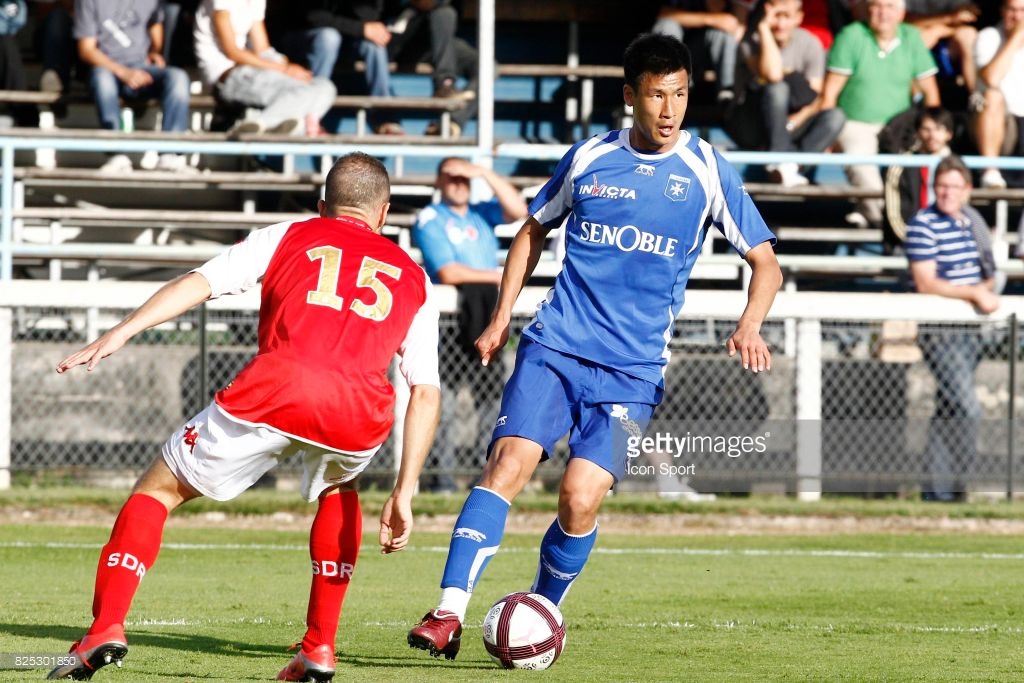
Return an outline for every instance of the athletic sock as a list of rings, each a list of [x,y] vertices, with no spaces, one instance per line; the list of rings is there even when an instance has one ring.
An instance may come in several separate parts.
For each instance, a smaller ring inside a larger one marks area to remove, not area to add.
[[[557,605],[561,604],[571,586],[586,563],[597,537],[597,525],[586,535],[572,535],[565,532],[556,518],[542,539],[537,574],[531,591],[542,595]]]
[[[310,553],[313,573],[306,621],[307,629],[302,642],[302,651],[309,652],[321,645],[327,644],[334,647],[342,605],[358,557],[362,534],[362,515],[357,491],[345,491],[334,495],[328,495],[320,498],[317,512],[310,531]]]
[[[168,514],[167,508],[153,497],[143,494],[133,494],[128,498],[118,515],[111,532],[110,538],[101,551],[96,575],[93,606],[94,620],[87,635],[99,634],[115,624],[123,627],[134,596],[143,577],[156,560],[162,539],[162,533]]]
[[[485,488],[475,487],[470,493],[455,524],[441,584],[442,589],[454,588],[465,592],[466,603],[484,569],[499,548],[510,504],[499,495]],[[465,604],[460,610],[438,605],[440,609],[448,609],[459,615],[460,620],[464,618]],[[455,591],[448,591],[449,604],[458,607]]]

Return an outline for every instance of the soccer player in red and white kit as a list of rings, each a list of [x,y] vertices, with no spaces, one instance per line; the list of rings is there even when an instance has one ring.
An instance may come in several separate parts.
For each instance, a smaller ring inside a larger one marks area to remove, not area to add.
[[[381,446],[393,424],[394,392],[386,373],[394,354],[400,355],[400,370],[411,389],[397,482],[381,513],[379,541],[385,554],[407,546],[413,520],[410,501],[437,424],[440,402],[438,367],[438,313],[425,272],[401,248],[379,234],[389,209],[390,185],[386,168],[375,158],[357,152],[338,159],[326,179],[325,199],[319,201],[319,217],[262,228],[197,269],[166,284],[145,303],[101,337],[57,364],[59,374],[82,364],[90,371],[139,332],[174,318],[207,299],[244,291],[262,282],[257,354],[209,406],[172,434],[119,513],[98,563],[91,628],[71,649],[79,663],[51,671],[49,678],[89,679],[96,669],[127,654],[124,621],[140,581],[156,559],[167,514],[193,497],[230,500],[251,486],[278,462],[299,452],[305,468],[301,490],[309,501],[320,500],[309,538],[313,572],[305,635],[294,659],[278,675],[278,680],[331,680],[335,671],[334,643],[342,604],[358,555],[363,524],[354,481]]]

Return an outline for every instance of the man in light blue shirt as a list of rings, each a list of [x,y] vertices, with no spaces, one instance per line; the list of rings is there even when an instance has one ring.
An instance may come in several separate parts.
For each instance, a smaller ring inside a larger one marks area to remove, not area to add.
[[[490,440],[489,429],[496,417],[504,374],[500,356],[487,366],[480,365],[473,343],[488,323],[496,303],[501,275],[497,259],[499,244],[493,228],[499,224],[522,220],[527,214],[527,205],[516,188],[493,171],[460,158],[451,157],[440,161],[435,186],[440,200],[420,210],[412,234],[414,242],[421,250],[425,268],[433,283],[454,285],[458,290],[458,327],[441,329],[440,357],[446,368],[444,394],[453,397],[465,386],[472,394],[479,426],[479,439],[472,450],[484,451]],[[456,447],[458,417],[455,413],[455,400],[445,401],[433,452],[436,462],[428,464],[428,470],[436,467],[437,473],[426,485],[431,491],[447,493],[456,491],[456,483],[452,473],[457,464]],[[490,201],[471,202],[471,182],[474,177],[486,182],[495,195]]]

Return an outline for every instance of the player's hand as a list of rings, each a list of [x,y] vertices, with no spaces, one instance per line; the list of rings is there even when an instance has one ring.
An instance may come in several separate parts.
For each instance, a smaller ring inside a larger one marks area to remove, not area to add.
[[[410,502],[406,500],[399,500],[393,493],[385,503],[381,513],[379,539],[382,554],[388,554],[403,550],[407,545],[410,537],[413,524],[413,516]]]
[[[487,366],[492,358],[504,347],[508,340],[509,334],[508,323],[494,320],[492,321],[476,341],[475,346],[481,358],[482,365]]]
[[[771,352],[757,329],[742,326],[738,326],[726,342],[726,346],[729,356],[733,357],[739,352],[744,370],[748,369],[755,373],[771,370]]]
[[[90,344],[69,356],[57,364],[56,371],[62,373],[76,366],[85,364],[87,371],[92,371],[102,359],[112,354],[122,347],[127,340],[122,338],[115,330],[111,330]]]

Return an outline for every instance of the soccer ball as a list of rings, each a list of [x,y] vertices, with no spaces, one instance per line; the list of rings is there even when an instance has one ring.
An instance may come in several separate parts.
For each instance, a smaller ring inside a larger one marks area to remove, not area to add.
[[[503,597],[492,606],[483,621],[483,640],[486,649],[494,661],[505,668],[541,670],[549,668],[558,658],[565,646],[566,635],[560,610],[546,598],[535,593],[517,592]]]

